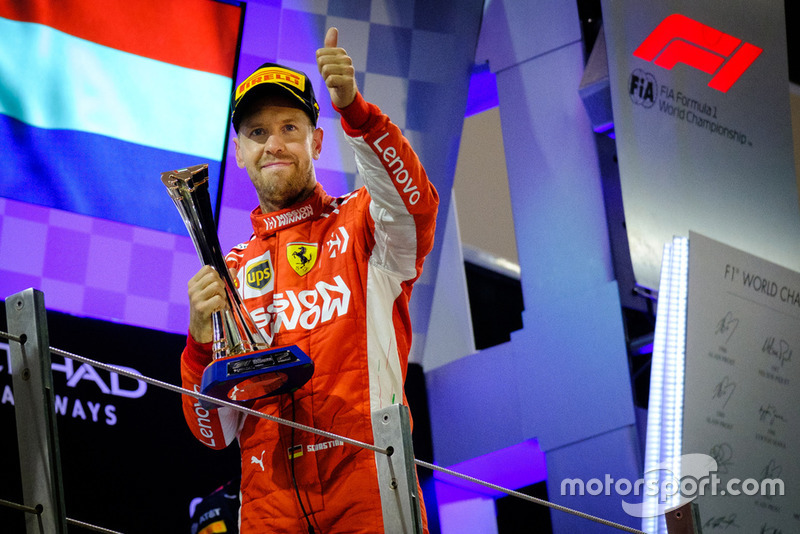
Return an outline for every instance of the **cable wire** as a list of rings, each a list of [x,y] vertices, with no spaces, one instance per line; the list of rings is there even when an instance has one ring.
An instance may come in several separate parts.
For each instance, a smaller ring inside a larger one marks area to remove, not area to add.
[[[41,515],[43,512],[43,506],[39,503],[35,508],[3,499],[0,499],[0,506],[2,506],[14,509],[36,515]],[[89,530],[106,534],[122,534],[120,532],[101,527],[81,521],[69,518],[66,518],[67,525],[80,527]]]
[[[14,509],[28,513],[36,515],[41,515],[43,511],[43,508],[41,504],[38,504],[35,508],[3,499],[0,499],[0,505],[5,507]]]
[[[71,526],[75,526],[79,527],[96,532],[99,532],[105,534],[122,534],[121,532],[112,530],[102,527],[76,520],[67,518],[67,524]]]
[[[486,487],[499,491],[508,495],[574,515],[602,524],[635,534],[647,534],[642,531],[579,511],[545,500],[541,499],[491,483],[445,468],[421,460],[415,459],[415,464],[421,467],[444,473]]]
[[[27,340],[24,333],[22,336],[18,336],[2,331],[0,331],[0,337],[2,337],[12,341],[15,341],[19,343],[23,343]]]
[[[49,347],[50,352],[95,367],[148,383],[152,385],[221,406],[225,406],[256,417],[265,419],[297,429],[367,449],[380,454],[391,455],[391,448],[384,449],[377,446],[283,419],[243,407],[235,403],[189,390],[184,388],[114,366],[93,360],[82,356],[55,348]],[[647,534],[642,531],[545,500],[541,499],[491,483],[445,468],[421,460],[415,459],[415,464],[421,467],[444,473],[506,494],[513,497],[528,501],[634,534]],[[0,331],[0,337],[24,343],[25,339]],[[98,532],[108,532],[112,534],[119,534],[112,531],[100,530]]]
[[[100,362],[56,348],[50,347],[51,353],[66,357],[82,363],[124,376],[145,382],[152,385],[214,404],[223,407],[228,407],[252,416],[268,420],[300,430],[319,435],[334,440],[340,440],[346,443],[382,454],[389,455],[389,450],[370,444],[336,434],[253,410],[232,402],[193,391],[137,373],[111,365]]]

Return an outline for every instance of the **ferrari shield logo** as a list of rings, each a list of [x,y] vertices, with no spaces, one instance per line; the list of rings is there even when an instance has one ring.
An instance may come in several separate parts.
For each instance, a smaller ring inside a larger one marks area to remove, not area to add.
[[[298,275],[303,276],[312,269],[315,264],[317,257],[318,248],[317,244],[307,243],[301,243],[297,242],[288,244],[287,249],[287,258],[289,263],[293,269]]]

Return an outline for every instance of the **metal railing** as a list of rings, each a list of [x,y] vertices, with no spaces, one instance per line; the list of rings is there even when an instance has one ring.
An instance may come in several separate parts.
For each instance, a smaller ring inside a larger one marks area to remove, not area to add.
[[[0,500],[0,505],[26,512],[26,533],[66,533],[66,525],[78,526],[93,531],[114,534],[118,532],[66,517],[57,428],[55,418],[50,353],[55,354],[164,389],[303,431],[373,451],[376,458],[386,532],[421,533],[422,529],[415,465],[462,479],[511,496],[634,534],[644,534],[642,531],[519,492],[414,458],[408,408],[401,405],[394,405],[373,413],[374,445],[256,411],[226,400],[213,397],[49,346],[43,293],[29,288],[6,299],[9,332],[0,332],[0,336],[11,341],[10,348],[24,504]],[[684,510],[678,514],[680,519],[695,517]]]

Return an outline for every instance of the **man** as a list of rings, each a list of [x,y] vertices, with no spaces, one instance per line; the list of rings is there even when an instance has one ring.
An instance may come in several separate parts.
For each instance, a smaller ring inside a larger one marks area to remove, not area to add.
[[[225,260],[234,271],[244,303],[265,338],[274,346],[297,344],[315,363],[314,377],[295,393],[256,401],[255,410],[372,444],[371,411],[404,401],[403,386],[412,333],[407,304],[413,284],[421,273],[424,257],[432,248],[438,197],[417,157],[397,127],[358,92],[351,58],[337,45],[338,31],[331,27],[316,60],[366,186],[340,198],[331,198],[316,181],[314,163],[322,149],[323,131],[316,127],[319,109],[309,80],[304,74],[267,63],[238,87],[232,104],[236,160],[246,170],[257,192],[259,205],[251,214],[254,236],[231,251]],[[384,532],[374,453],[223,408],[208,413],[184,396],[184,414],[196,438],[213,448],[222,448],[238,437],[242,458],[240,532]],[[188,282],[191,312],[188,342],[181,361],[184,388],[195,389],[205,366],[211,361],[211,315],[226,305],[224,287],[215,270],[205,266]]]

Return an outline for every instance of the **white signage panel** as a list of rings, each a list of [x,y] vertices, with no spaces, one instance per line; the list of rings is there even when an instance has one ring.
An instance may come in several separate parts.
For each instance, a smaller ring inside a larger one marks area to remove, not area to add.
[[[716,460],[717,470],[705,481],[697,481],[705,487],[697,499],[704,532],[726,531],[784,533],[800,531],[800,463],[797,452],[800,441],[800,283],[800,274],[692,232],[690,236],[689,273],[682,454],[708,454]]]
[[[620,175],[631,256],[637,283],[657,289],[662,246],[676,235],[687,235],[690,229],[795,270],[800,268],[800,214],[794,170],[783,0],[710,0],[702,2],[670,1],[603,0],[602,5]]]

